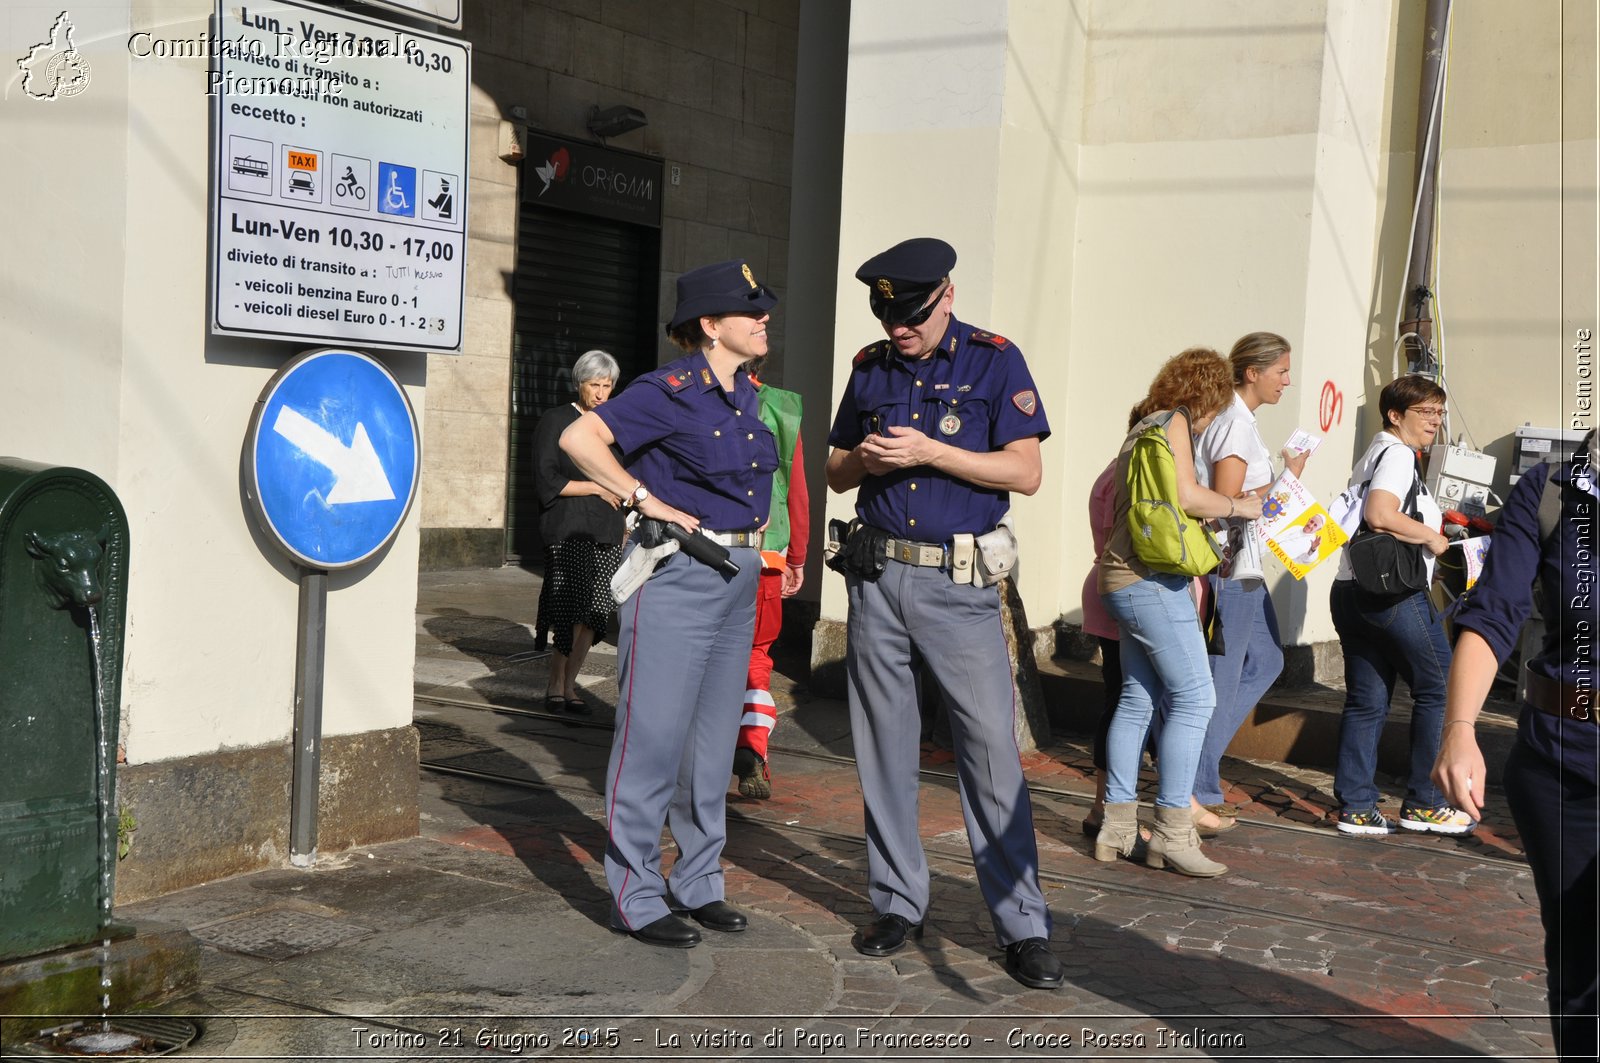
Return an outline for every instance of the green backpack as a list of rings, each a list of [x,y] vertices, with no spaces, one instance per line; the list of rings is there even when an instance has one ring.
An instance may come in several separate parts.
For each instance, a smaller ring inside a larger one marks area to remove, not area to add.
[[[1219,557],[1210,534],[1201,518],[1191,517],[1180,507],[1175,462],[1166,429],[1173,412],[1150,417],[1134,428],[1137,434],[1129,450],[1126,485],[1129,499],[1128,526],[1136,554],[1145,565],[1155,571],[1190,576],[1205,575],[1218,565]]]

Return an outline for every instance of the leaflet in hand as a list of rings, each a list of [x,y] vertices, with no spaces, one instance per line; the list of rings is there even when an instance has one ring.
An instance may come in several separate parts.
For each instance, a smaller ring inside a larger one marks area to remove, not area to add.
[[[1322,441],[1321,437],[1315,436],[1303,429],[1296,429],[1284,445],[1282,450],[1291,454],[1304,454],[1308,457],[1316,450]]]
[[[1255,523],[1256,534],[1264,546],[1297,579],[1303,579],[1307,572],[1334,554],[1349,538],[1296,477],[1286,471],[1279,476],[1263,503],[1262,518]]]

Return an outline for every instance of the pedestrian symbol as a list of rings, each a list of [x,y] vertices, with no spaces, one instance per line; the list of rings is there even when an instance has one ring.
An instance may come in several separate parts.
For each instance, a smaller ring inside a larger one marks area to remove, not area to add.
[[[379,186],[377,206],[381,213],[411,217],[416,216],[417,172],[415,168],[384,162],[379,162]]]

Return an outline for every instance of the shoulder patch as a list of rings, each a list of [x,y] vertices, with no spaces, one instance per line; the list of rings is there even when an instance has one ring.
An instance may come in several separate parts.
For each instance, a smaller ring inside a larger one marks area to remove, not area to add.
[[[853,360],[853,366],[860,366],[871,359],[882,356],[888,349],[888,340],[882,340],[867,346],[860,350]]]
[[[690,385],[693,379],[692,374],[686,370],[678,369],[659,374],[656,379],[663,383],[669,392],[678,392]]]
[[[1012,347],[1011,341],[1003,336],[982,330],[974,330],[971,334],[971,340],[1002,350]]]

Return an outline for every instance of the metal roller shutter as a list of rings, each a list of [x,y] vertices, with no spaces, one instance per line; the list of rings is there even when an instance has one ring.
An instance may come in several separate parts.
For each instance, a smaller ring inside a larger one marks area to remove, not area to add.
[[[601,347],[616,357],[622,372],[618,390],[636,375],[656,365],[655,323],[659,234],[653,229],[602,218],[524,204],[521,211],[516,271],[513,279],[516,313],[513,339],[506,549],[508,560],[542,560],[543,546],[538,534],[539,505],[533,486],[533,438],[538,419],[545,411],[575,399],[570,369],[582,352]]]

